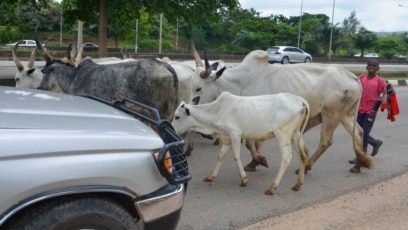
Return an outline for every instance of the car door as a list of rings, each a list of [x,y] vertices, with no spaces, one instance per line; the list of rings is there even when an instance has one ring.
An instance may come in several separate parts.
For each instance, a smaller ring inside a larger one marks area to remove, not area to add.
[[[31,40],[27,40],[26,42],[26,46],[29,47],[36,47],[36,45],[35,41]]]
[[[286,51],[287,55],[289,58],[290,63],[294,63],[299,62],[299,55],[296,48],[294,47],[289,47],[285,48],[285,53]]]
[[[301,63],[299,62],[304,62],[303,52],[299,49],[295,47],[293,49],[294,62]]]
[[[285,57],[286,55],[289,59],[290,64],[292,62],[293,62],[295,57],[294,56],[293,50],[292,47],[287,47],[284,49]]]

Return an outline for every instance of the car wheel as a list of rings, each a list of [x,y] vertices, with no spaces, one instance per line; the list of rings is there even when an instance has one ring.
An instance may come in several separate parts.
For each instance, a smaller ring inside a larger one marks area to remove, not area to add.
[[[20,215],[9,225],[9,229],[30,229],[33,225],[36,229],[59,230],[90,229],[113,229],[117,230],[121,229],[125,230],[132,229],[138,229],[136,223],[133,218],[121,205],[110,199],[98,196],[77,196],[58,199],[40,205]],[[144,229],[140,225],[139,229]]]
[[[303,62],[307,63],[311,63],[311,59],[309,57],[305,58],[305,61]]]
[[[283,60],[282,58],[281,64],[289,64],[289,58],[287,57],[283,57]]]

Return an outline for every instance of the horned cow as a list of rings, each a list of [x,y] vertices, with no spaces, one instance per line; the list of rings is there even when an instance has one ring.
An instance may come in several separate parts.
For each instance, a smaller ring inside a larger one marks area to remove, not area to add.
[[[147,59],[138,61],[124,62],[114,64],[98,65],[89,59],[85,59],[76,66],[68,66],[60,60],[54,58],[44,49],[39,45],[38,34],[36,34],[36,39],[37,47],[42,53],[46,61],[46,65],[42,68],[43,78],[41,83],[38,88],[45,90],[52,90],[56,87],[61,88],[62,92],[70,94],[88,94],[110,100],[119,100],[123,98],[129,98],[156,107],[160,113],[161,117],[171,121],[177,104],[177,97],[178,83],[177,76],[172,67],[165,63],[152,59]]]
[[[191,101],[191,80],[195,74],[195,61],[174,61],[167,57],[162,58],[157,58],[157,60],[170,64],[174,69],[177,74],[178,79],[179,83],[178,94],[178,101]],[[189,157],[194,149],[194,145],[196,134],[195,132],[190,132],[184,137],[186,140],[186,145],[185,154]],[[230,67],[226,63],[221,60],[215,61],[209,61],[211,69],[215,71],[220,69],[225,66]]]
[[[300,97],[287,93],[282,93],[274,95],[268,95],[245,97],[237,96],[227,92],[223,92],[215,101],[206,104],[192,105],[181,102],[176,111],[172,124],[178,134],[183,134],[191,130],[210,135],[216,135],[221,141],[222,145],[217,162],[213,170],[203,181],[211,182],[217,175],[222,163],[225,158],[230,146],[232,146],[233,155],[238,167],[241,179],[241,186],[246,186],[248,181],[240,159],[241,138],[264,141],[274,137],[278,139],[282,157],[280,169],[272,185],[266,190],[265,194],[269,195],[273,195],[292,158],[291,142],[300,155],[300,171],[296,185],[291,189],[295,190],[299,190],[304,181],[304,173],[306,164],[308,159],[302,136],[309,118],[309,106],[306,100]]]
[[[19,88],[37,88],[42,80],[42,76],[43,76],[40,70],[40,69],[34,67],[35,58],[36,54],[36,49],[33,49],[30,56],[29,61],[26,67],[23,66],[17,56],[17,50],[19,42],[18,41],[14,47],[13,46],[12,56],[18,71],[15,75],[15,79],[16,87]]]
[[[212,101],[224,91],[243,96],[260,95],[287,92],[300,96],[306,99],[310,105],[311,113],[306,131],[321,124],[320,141],[318,148],[309,159],[306,170],[310,170],[313,165],[332,143],[335,129],[340,122],[353,138],[353,147],[358,162],[349,171],[353,173],[360,173],[360,167],[373,168],[373,162],[364,152],[362,148],[362,129],[356,122],[356,112],[361,94],[361,86],[357,76],[339,65],[329,64],[318,64],[272,65],[268,63],[268,54],[261,50],[256,50],[249,53],[239,65],[233,68],[225,69],[225,68],[213,73],[206,62],[205,67],[197,63],[196,70],[196,75],[192,80],[192,101],[196,103],[206,103]],[[245,169],[254,170],[257,164],[255,159]],[[198,54],[194,57],[200,63]]]

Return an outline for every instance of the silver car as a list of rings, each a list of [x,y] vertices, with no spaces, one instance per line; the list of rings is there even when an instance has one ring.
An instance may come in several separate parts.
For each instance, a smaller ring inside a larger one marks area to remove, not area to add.
[[[36,43],[35,40],[21,40],[19,41],[14,43],[8,44],[6,44],[6,46],[15,47],[15,46],[17,43],[19,47],[23,47],[34,48],[36,47]],[[43,44],[42,44],[43,46],[45,45]]]
[[[5,87],[0,88],[0,229],[122,229],[176,229],[183,206],[187,183],[191,178],[183,151],[184,141],[176,135],[170,123],[160,119],[157,110],[134,101],[126,99],[112,102],[89,96],[77,96],[43,91]],[[150,110],[149,116],[137,112],[128,106]],[[153,131],[152,126],[156,128],[157,132]]]
[[[304,51],[297,47],[291,46],[272,46],[266,50],[269,56],[269,63],[279,63],[283,64],[296,63],[311,63],[312,61],[312,56]]]

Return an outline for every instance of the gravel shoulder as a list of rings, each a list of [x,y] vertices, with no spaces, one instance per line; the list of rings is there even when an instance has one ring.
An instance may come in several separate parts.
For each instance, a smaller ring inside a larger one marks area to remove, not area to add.
[[[355,191],[348,193],[328,202],[319,204],[287,214],[271,218],[257,223],[241,229],[242,230],[260,230],[279,229],[292,230],[299,229],[306,230],[331,229],[342,230],[357,229],[361,230],[382,229],[391,229],[396,230],[401,229],[407,229],[408,223],[408,173],[406,173],[362,190]]]

